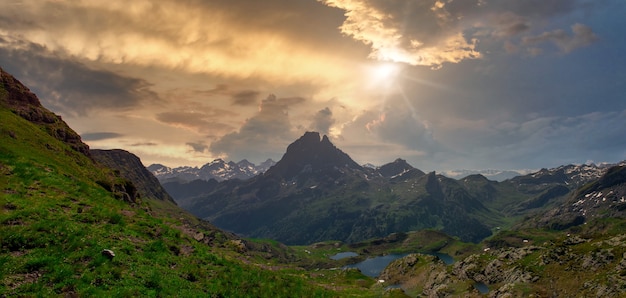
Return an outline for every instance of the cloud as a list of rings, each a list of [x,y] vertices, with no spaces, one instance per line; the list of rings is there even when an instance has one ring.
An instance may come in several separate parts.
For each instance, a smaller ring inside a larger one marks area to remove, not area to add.
[[[208,147],[205,143],[201,142],[189,142],[185,144],[190,147],[191,147],[194,152],[202,153],[206,151],[208,148]]]
[[[49,51],[44,47],[28,42],[19,41],[5,37],[0,40],[0,62],[6,70],[19,78],[24,78],[24,82],[38,94],[45,106],[59,113],[68,115],[88,115],[93,109],[126,110],[138,107],[145,103],[159,101],[158,95],[151,90],[152,85],[142,79],[129,77],[103,70],[94,70],[79,62],[65,59]]]
[[[383,108],[379,113],[377,118],[368,120],[370,121],[364,126],[367,130],[375,135],[382,141],[396,144],[417,152],[427,155],[431,155],[435,152],[443,149],[437,143],[433,137],[433,130],[429,122],[419,117],[414,106],[410,102],[397,98],[388,100]]]
[[[85,133],[81,134],[81,139],[84,141],[97,141],[109,139],[119,138],[124,136],[125,135],[113,132],[95,132],[91,133]]]
[[[130,146],[135,147],[152,146],[157,146],[160,144],[153,142],[139,142],[141,143],[136,143],[130,144]]]
[[[232,95],[232,101],[233,105],[237,105],[246,106],[256,104],[258,100],[258,98],[260,94],[258,91],[250,90],[246,90],[244,91],[238,92]]]
[[[217,95],[228,95],[232,93],[232,92],[227,84],[226,84],[220,83],[222,84],[217,84],[213,89],[196,91],[197,94],[212,96]]]
[[[571,29],[573,34],[569,34],[563,30],[556,30],[548,32],[545,32],[537,36],[527,36],[523,38],[522,43],[526,46],[531,46],[532,50],[537,45],[543,43],[550,42],[556,45],[562,53],[568,53],[578,48],[590,45],[591,44],[598,39],[598,38],[588,26],[579,23],[573,25]]]
[[[311,125],[311,130],[316,131],[322,134],[329,134],[331,126],[336,122],[330,109],[327,107],[318,111],[315,115],[313,119],[313,123]]]
[[[210,144],[210,151],[218,155],[227,155],[229,159],[236,160],[247,159],[261,161],[267,158],[279,158],[288,144],[296,140],[301,132],[296,128],[292,126],[289,116],[289,107],[301,104],[306,100],[300,97],[278,98],[274,95],[269,95],[266,99],[262,100],[258,113],[246,121],[238,131],[227,134]]]
[[[413,65],[424,65],[437,67],[446,62],[456,63],[466,59],[474,59],[480,57],[480,53],[475,51],[476,40],[467,40],[454,24],[454,17],[447,12],[443,3],[438,1],[398,2],[391,4],[387,1],[381,0],[319,0],[330,6],[340,8],[346,11],[346,19],[341,28],[341,32],[371,46],[372,50],[370,57],[381,60],[407,63]]]
[[[338,140],[340,145],[360,153],[354,157],[364,162],[381,163],[389,162],[399,157],[412,160],[416,163],[423,164],[427,161],[431,167],[436,161],[437,155],[450,151],[434,138],[434,129],[429,122],[419,116],[412,103],[399,97],[387,99],[384,105],[377,110],[371,109],[363,111],[350,122],[343,124]]]
[[[155,118],[160,122],[204,133],[215,134],[221,134],[232,130],[234,128],[231,125],[218,121],[236,115],[235,113],[217,108],[204,107],[204,108],[196,110],[181,110],[157,113]]]
[[[346,60],[337,56],[337,49],[323,46],[330,41],[336,41],[337,45],[347,44],[335,30],[335,23],[340,21],[337,13],[326,13],[332,9],[311,1],[300,1],[270,0],[257,3],[248,1],[184,1],[164,0],[160,1],[138,0],[131,3],[122,0],[98,1],[49,1],[23,0],[20,5],[0,4],[0,35],[10,35],[45,47],[53,52],[84,61],[117,65],[121,64],[217,75],[229,78],[263,77],[278,82],[301,81],[330,81],[340,78],[346,78],[351,71],[346,66]],[[317,74],[327,71],[327,75],[322,77]],[[289,55],[276,55],[276,53],[289,53]],[[320,35],[325,35],[325,39],[315,37]]]
[[[414,65],[423,65],[438,68],[445,63],[457,63],[464,60],[481,58],[489,50],[478,46],[482,42],[498,44],[500,48],[513,52],[511,45],[515,38],[523,36],[527,43],[539,43],[546,40],[554,41],[563,52],[567,53],[579,47],[589,45],[595,36],[589,27],[579,24],[573,26],[574,36],[569,36],[559,29],[536,36],[530,35],[560,16],[590,9],[595,5],[585,0],[515,1],[511,0],[493,1],[470,0],[464,1],[446,1],[434,0],[412,1],[362,0],[317,0],[329,6],[339,8],[345,11],[345,20],[340,29],[342,33],[370,46],[372,50],[370,57],[379,60],[402,62]]]
[[[546,116],[530,118],[519,121],[495,121],[490,123],[485,121],[478,124],[467,123],[453,127],[454,133],[448,135],[442,141],[449,148],[456,148],[455,155],[450,155],[447,167],[457,167],[463,162],[466,167],[480,167],[487,159],[492,167],[506,169],[551,167],[573,163],[582,163],[589,159],[604,161],[615,161],[624,159],[623,153],[626,146],[626,141],[622,136],[622,128],[626,126],[626,111],[619,112],[590,112],[574,116]]]

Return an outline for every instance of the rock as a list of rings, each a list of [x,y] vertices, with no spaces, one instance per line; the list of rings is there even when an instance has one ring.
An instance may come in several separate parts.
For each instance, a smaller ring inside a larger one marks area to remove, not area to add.
[[[102,255],[108,257],[106,258],[113,259],[115,257],[115,253],[111,250],[107,249],[103,249],[101,252]]]
[[[591,240],[589,239],[584,239],[577,235],[576,236],[572,236],[565,239],[563,243],[563,244],[568,245],[575,245],[583,243],[588,242]]]
[[[235,248],[235,250],[241,253],[242,253],[248,250],[244,242],[240,239],[235,239],[229,241],[231,245]],[[271,253],[271,250],[267,252]]]
[[[202,241],[205,237],[204,233],[200,232],[198,232],[194,234],[193,238],[197,241]]]

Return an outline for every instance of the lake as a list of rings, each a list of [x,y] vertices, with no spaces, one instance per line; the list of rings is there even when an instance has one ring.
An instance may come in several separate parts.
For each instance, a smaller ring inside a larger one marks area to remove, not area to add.
[[[456,261],[450,255],[443,253],[425,253],[427,254],[435,256],[442,260],[446,265],[450,265],[454,263]]]
[[[338,260],[350,257],[354,257],[359,255],[358,254],[354,252],[340,252],[330,257],[330,259],[334,260]]]
[[[407,256],[409,254],[388,254],[390,255],[381,256],[367,259],[361,262],[354,264],[348,265],[342,268],[357,268],[365,275],[374,278],[378,277],[384,268],[388,266],[388,264],[397,259]],[[454,259],[449,255],[442,253],[423,253],[436,256],[443,261],[446,265],[450,265],[454,263]]]
[[[376,278],[388,264],[397,259],[404,257],[409,254],[388,254],[390,255],[381,256],[373,258],[369,258],[359,263],[348,265],[343,268],[357,268],[365,275],[374,278]]]
[[[481,282],[477,282],[474,284],[474,288],[478,290],[481,294],[485,294],[489,293],[489,289],[487,285]]]

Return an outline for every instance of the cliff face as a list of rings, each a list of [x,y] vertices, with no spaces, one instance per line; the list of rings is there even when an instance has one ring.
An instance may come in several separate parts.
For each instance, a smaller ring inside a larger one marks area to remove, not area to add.
[[[89,146],[83,143],[79,135],[73,130],[57,115],[51,112],[42,106],[36,95],[32,92],[18,80],[0,68],[0,104],[2,105],[21,117],[43,128],[51,136],[68,144],[73,149],[89,157],[90,157]]]
[[[144,166],[139,158],[133,154],[124,150],[117,149],[115,150],[91,150],[91,154],[96,161],[112,169],[119,171],[120,175],[126,179],[130,180],[137,188],[137,190],[142,196],[159,200],[166,201],[176,204],[171,197],[160,184],[156,177],[149,172]]]

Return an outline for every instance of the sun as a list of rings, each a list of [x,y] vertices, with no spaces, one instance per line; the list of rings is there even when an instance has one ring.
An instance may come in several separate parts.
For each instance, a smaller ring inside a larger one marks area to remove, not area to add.
[[[374,67],[372,71],[374,72],[373,75],[376,78],[381,80],[392,79],[396,76],[399,69],[397,65],[393,63],[387,63],[382,63]]]
[[[387,62],[378,62],[374,64],[369,66],[367,70],[369,79],[369,85],[374,88],[381,88],[388,91],[394,87],[396,83],[401,71],[401,67],[399,63]]]

